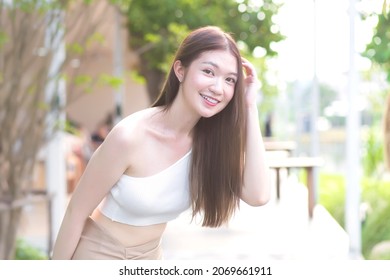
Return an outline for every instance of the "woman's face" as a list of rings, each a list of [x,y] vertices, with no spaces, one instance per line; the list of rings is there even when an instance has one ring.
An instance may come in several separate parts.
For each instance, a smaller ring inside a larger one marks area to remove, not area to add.
[[[229,51],[221,50],[203,52],[199,57],[192,62],[188,68],[183,68],[178,72],[178,78],[182,80],[181,88],[184,99],[188,102],[189,106],[195,110],[201,117],[210,117],[218,113],[224,109],[231,100],[233,96],[238,75],[237,70],[238,69],[237,60]]]

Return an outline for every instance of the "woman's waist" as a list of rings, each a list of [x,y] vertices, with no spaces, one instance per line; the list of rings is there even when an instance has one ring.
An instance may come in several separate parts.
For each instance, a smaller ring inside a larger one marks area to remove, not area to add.
[[[98,225],[102,227],[119,241],[125,246],[134,246],[152,241],[153,240],[160,239],[166,227],[166,223],[155,224],[151,225],[143,226],[135,226],[122,223],[114,221],[107,217],[98,209],[96,209],[91,216],[91,217]]]

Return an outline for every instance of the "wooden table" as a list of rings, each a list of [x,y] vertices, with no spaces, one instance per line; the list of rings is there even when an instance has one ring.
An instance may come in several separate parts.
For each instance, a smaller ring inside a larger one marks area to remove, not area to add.
[[[296,142],[292,141],[288,141],[270,140],[264,140],[264,144],[265,150],[270,152],[277,151],[285,151],[289,153],[291,153],[295,148],[296,150]]]
[[[305,169],[306,173],[308,192],[308,207],[309,217],[312,218],[313,214],[313,210],[316,203],[315,190],[315,185],[313,173],[314,168],[322,166],[324,163],[323,159],[319,157],[284,157],[282,158],[270,158],[267,162],[270,168],[275,169],[276,173],[276,183],[277,199],[280,199],[280,170],[285,169],[289,172],[290,169],[296,168]]]

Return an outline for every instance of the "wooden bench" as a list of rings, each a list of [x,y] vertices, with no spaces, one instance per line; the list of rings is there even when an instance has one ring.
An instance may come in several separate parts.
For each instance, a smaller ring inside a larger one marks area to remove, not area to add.
[[[309,217],[312,218],[313,216],[313,210],[316,203],[315,190],[315,185],[313,173],[314,168],[322,166],[324,163],[323,159],[319,157],[285,157],[281,158],[270,158],[267,162],[270,168],[275,169],[276,173],[276,183],[277,199],[280,200],[280,172],[282,168],[288,171],[293,168],[304,169],[306,172],[307,183],[308,193],[308,209]]]
[[[296,142],[292,141],[288,141],[270,140],[264,140],[264,145],[265,149],[267,152],[284,151],[289,153],[290,155],[292,151],[296,149]]]

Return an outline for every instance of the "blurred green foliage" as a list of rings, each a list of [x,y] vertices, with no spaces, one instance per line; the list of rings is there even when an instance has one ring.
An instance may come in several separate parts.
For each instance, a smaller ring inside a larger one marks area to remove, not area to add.
[[[370,177],[365,177],[362,181],[362,197],[364,201],[368,203],[369,207],[366,220],[363,225],[362,230],[362,251],[364,256],[368,258],[373,247],[377,244],[382,241],[390,240],[390,222],[389,224],[390,216],[390,181],[380,180]]]
[[[334,173],[327,173],[321,172],[319,175],[319,203],[324,206],[341,226],[344,226],[345,220],[344,214],[345,212],[345,179],[342,175]]]
[[[381,130],[375,127],[371,127],[368,131],[366,136],[364,140],[363,139],[364,145],[363,158],[362,163],[364,174],[369,177],[373,177],[380,178],[383,173],[384,167],[384,156],[383,139],[382,135]]]
[[[48,258],[46,254],[37,248],[29,244],[29,243],[22,239],[18,239],[16,243],[15,260],[47,260]]]
[[[369,259],[372,248],[377,244],[383,241],[390,240],[390,180],[374,178],[369,176],[364,176],[361,181],[361,199],[362,205],[367,205],[366,216],[362,218],[362,253],[365,258]],[[320,173],[319,203],[324,206],[341,226],[345,228],[345,177],[341,174]]]
[[[271,0],[259,1],[246,1],[224,0],[209,1],[207,0],[192,1],[187,0],[165,1],[141,0],[132,0],[128,10],[128,28],[131,34],[130,45],[135,49],[145,46],[145,44],[152,43],[153,47],[148,53],[151,65],[157,67],[161,67],[161,63],[170,61],[170,57],[189,30],[208,25],[217,25],[228,32],[232,32],[238,41],[242,41],[251,52],[258,46],[263,47],[266,51],[267,55],[275,55],[276,53],[271,47],[272,42],[278,42],[284,38],[278,31],[271,31],[271,27],[276,24],[273,21],[272,16],[277,13],[280,5]]]
[[[366,51],[362,54],[367,57],[372,61],[380,65],[387,73],[387,79],[390,83],[390,30],[390,22],[389,11],[387,11],[387,14],[382,14],[378,15],[378,22],[374,30],[374,33],[371,41],[366,47]]]
[[[129,45],[140,57],[141,62],[139,70],[140,74],[146,78],[147,86],[150,97],[154,100],[159,91],[162,82],[169,68],[175,52],[180,43],[191,30],[208,25],[215,25],[232,34],[239,44],[242,54],[249,58],[256,57],[254,62],[258,68],[259,77],[264,86],[262,90],[265,94],[274,94],[275,90],[266,86],[265,72],[267,68],[263,58],[277,55],[272,43],[282,41],[285,37],[280,33],[274,17],[277,13],[280,6],[279,1],[265,0],[261,1],[245,0],[217,0],[213,1],[205,0],[194,1],[190,0],[168,0],[164,1],[144,0],[131,0],[127,10],[127,25],[129,32]],[[255,55],[261,52],[261,57]]]
[[[389,114],[390,109],[386,100],[388,93],[384,87],[384,90],[370,96],[373,112],[373,126],[368,132],[365,140],[364,138],[365,148],[364,155],[362,164],[364,169],[365,175],[362,181],[362,196],[369,206],[367,217],[362,228],[362,247],[363,255],[368,258],[372,257],[371,252],[373,247],[380,242],[390,240],[390,181],[384,177],[385,172],[384,155],[385,157],[384,145],[390,141],[386,135],[390,135],[388,130],[387,132],[385,126],[381,127],[386,120],[382,117]],[[375,71],[378,66],[385,71],[388,83],[390,80],[390,11],[388,2],[384,0],[383,5],[382,13],[377,15],[373,14],[366,16],[375,16],[378,20],[374,30],[371,42],[367,45],[363,55],[368,58],[373,62],[373,66],[370,72]],[[381,259],[390,259],[390,251],[381,256]]]

